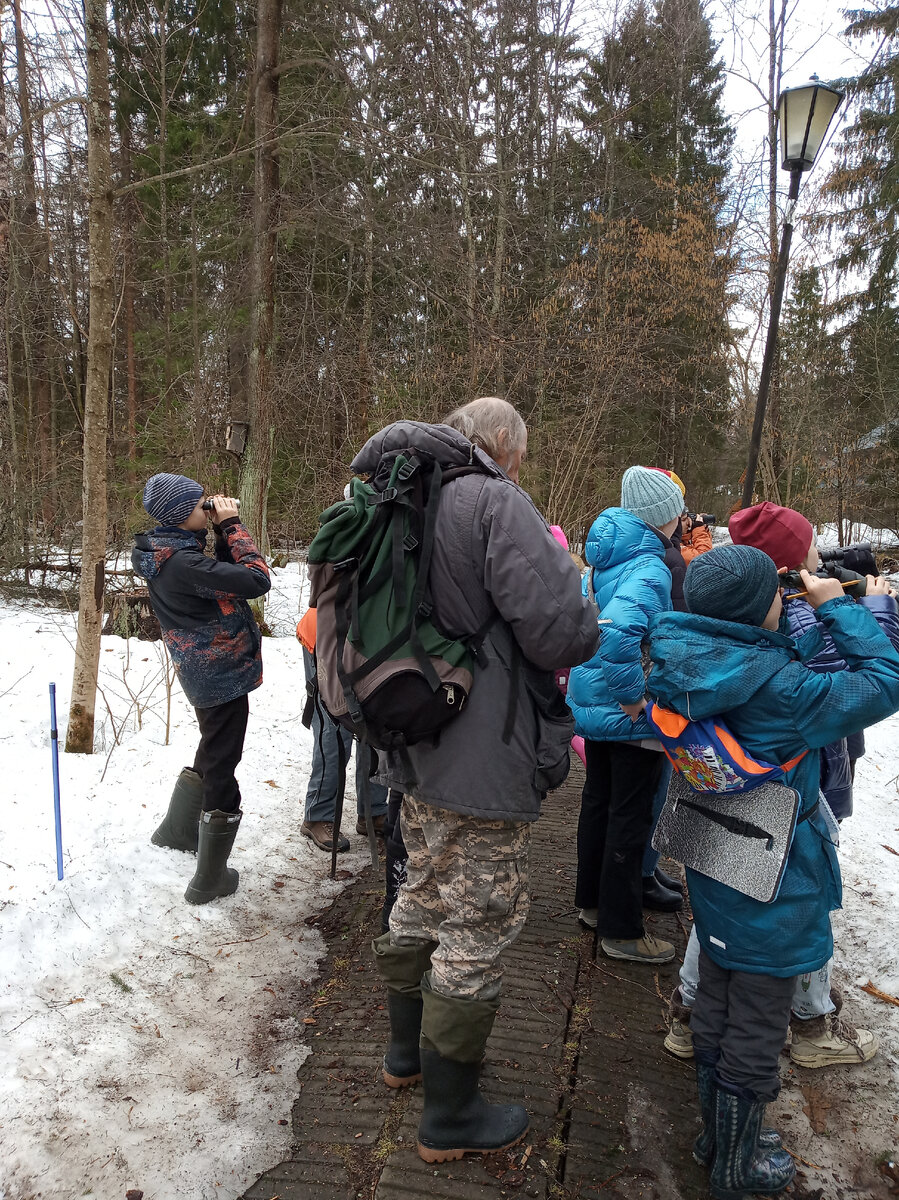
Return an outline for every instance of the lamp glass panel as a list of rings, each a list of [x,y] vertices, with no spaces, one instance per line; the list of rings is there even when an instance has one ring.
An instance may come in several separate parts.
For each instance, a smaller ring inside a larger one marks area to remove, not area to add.
[[[778,113],[781,130],[782,160],[784,168],[801,164],[804,170],[811,169],[830,122],[842,98],[841,94],[830,89],[811,83],[808,87],[789,89],[781,94]]]
[[[809,166],[814,162],[825,136],[831,120],[841,100],[840,94],[820,87],[816,91],[815,103],[804,154],[804,160],[808,162]]]

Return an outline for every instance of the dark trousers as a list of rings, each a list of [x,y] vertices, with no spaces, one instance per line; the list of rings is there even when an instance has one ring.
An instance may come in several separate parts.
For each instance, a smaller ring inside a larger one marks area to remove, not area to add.
[[[194,770],[201,775],[203,782],[203,811],[219,810],[232,813],[240,807],[240,791],[234,773],[241,760],[249,713],[248,696],[244,695],[222,705],[195,709],[200,730],[201,738],[194,760]]]
[[[586,774],[577,834],[578,864],[575,902],[578,908],[598,908],[597,933],[601,936],[616,939],[637,939],[643,936],[642,901],[642,859],[652,823],[652,803],[665,762],[665,754],[625,742],[596,742],[587,740],[585,744]]]
[[[716,1067],[721,1080],[750,1090],[760,1101],[772,1102],[780,1091],[779,1057],[787,1035],[795,977],[780,977],[728,970],[715,963],[705,952],[700,952],[699,983],[690,1021],[696,1060]]]
[[[385,899],[382,911],[382,931],[387,932],[389,928],[389,917],[407,873],[407,854],[401,827],[401,814],[403,795],[401,791],[390,789],[388,793],[387,810],[384,837],[386,866],[385,871]]]

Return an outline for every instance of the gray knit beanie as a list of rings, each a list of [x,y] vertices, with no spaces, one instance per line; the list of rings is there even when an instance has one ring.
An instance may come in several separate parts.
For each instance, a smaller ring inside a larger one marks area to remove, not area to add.
[[[634,465],[623,474],[621,489],[621,506],[654,527],[659,527],[680,516],[684,508],[684,498],[678,486],[669,476],[658,470]]]
[[[694,558],[689,565],[684,579],[684,597],[688,611],[712,618],[761,627],[781,582],[775,564],[769,556],[757,548],[743,545],[725,545],[713,549]]]
[[[143,495],[143,505],[147,512],[159,523],[165,525],[179,525],[188,518],[204,494],[204,489],[199,483],[183,475],[160,473],[150,478],[145,487]]]

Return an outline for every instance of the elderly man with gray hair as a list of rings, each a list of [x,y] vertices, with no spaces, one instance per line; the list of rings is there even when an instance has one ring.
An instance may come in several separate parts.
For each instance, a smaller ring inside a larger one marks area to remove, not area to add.
[[[499,955],[518,937],[528,913],[528,837],[546,792],[567,775],[572,725],[551,671],[590,659],[599,641],[595,611],[582,595],[579,572],[517,480],[528,437],[523,419],[507,401],[487,396],[460,407],[440,425],[398,421],[371,438],[352,464],[354,472],[372,474],[383,454],[405,448],[433,457],[445,467],[474,466],[478,469],[450,478],[441,490],[429,583],[435,621],[450,637],[472,636],[485,628],[480,665],[466,707],[436,738],[387,755],[380,781],[404,793],[401,826],[408,853],[408,873],[391,914],[389,932],[372,943],[387,991],[391,1035],[382,1073],[388,1086],[403,1087],[423,1079],[424,1105],[417,1144],[427,1162],[451,1161],[467,1153],[489,1153],[514,1145],[528,1130],[528,1117],[522,1105],[488,1105],[478,1089],[479,1072],[499,1003],[502,975]]]

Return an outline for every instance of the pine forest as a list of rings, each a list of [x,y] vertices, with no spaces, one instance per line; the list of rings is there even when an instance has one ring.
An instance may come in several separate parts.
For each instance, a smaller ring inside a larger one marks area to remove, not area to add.
[[[3,150],[0,159],[0,264],[4,338],[0,384],[0,556],[9,568],[39,561],[47,546],[75,545],[88,567],[142,526],[141,486],[154,471],[178,471],[241,500],[245,523],[273,552],[307,545],[322,510],[341,494],[353,454],[373,431],[398,418],[435,420],[474,395],[503,395],[522,411],[531,434],[521,483],[576,544],[599,509],[616,501],[621,471],[633,462],[674,468],[687,483],[689,505],[725,517],[739,499],[786,188],[775,139],[775,99],[794,46],[788,6],[779,0],[752,27],[767,69],[757,89],[770,134],[754,155],[740,145],[740,118],[724,104],[728,67],[715,28],[739,16],[694,0],[634,0],[582,8],[572,0],[353,0],[353,4],[160,0],[5,0],[0,9]],[[826,522],[864,521],[899,530],[895,466],[899,443],[899,180],[896,159],[899,4],[844,14],[840,34],[863,53],[859,73],[835,82],[847,95],[828,161],[805,184],[798,220],[805,237],[792,258],[756,493]]]

